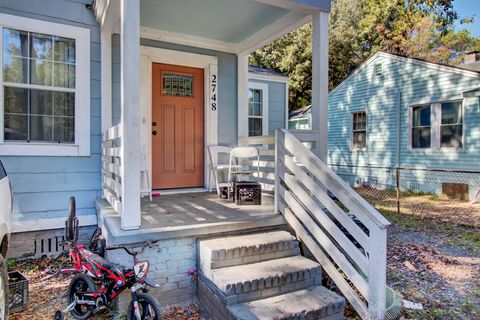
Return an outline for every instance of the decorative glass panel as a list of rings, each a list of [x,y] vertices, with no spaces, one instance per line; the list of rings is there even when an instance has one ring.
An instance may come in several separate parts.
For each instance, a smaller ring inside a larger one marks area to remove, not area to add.
[[[163,95],[174,96],[193,97],[193,76],[164,73],[163,78],[162,91]]]

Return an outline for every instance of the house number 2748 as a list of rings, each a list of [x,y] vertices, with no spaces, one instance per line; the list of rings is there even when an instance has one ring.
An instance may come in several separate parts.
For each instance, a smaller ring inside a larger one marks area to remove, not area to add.
[[[214,74],[212,74],[211,81],[211,109],[212,111],[216,111],[217,109],[217,76]]]

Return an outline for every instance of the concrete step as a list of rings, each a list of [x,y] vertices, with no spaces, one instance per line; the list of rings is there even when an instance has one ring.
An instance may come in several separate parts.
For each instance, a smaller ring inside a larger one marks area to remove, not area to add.
[[[280,320],[295,320],[306,319],[311,320],[315,319],[330,320],[344,319],[343,315],[345,303],[344,298],[325,288],[318,285],[306,289],[284,294],[269,298],[231,306],[227,307],[233,319],[242,320],[269,320],[273,319]]]
[[[221,291],[225,298],[225,303],[228,305],[250,301],[257,299],[261,299],[302,289],[321,283],[321,268],[319,264],[302,256],[293,256],[284,258],[260,262],[251,264],[215,269],[212,272],[212,277],[208,279]]]
[[[206,276],[210,277],[211,270],[226,267],[252,263],[292,256],[300,254],[299,245],[295,238],[289,233],[285,231],[274,231],[257,234],[251,234],[238,236],[217,238],[199,241],[199,253],[200,269]]]

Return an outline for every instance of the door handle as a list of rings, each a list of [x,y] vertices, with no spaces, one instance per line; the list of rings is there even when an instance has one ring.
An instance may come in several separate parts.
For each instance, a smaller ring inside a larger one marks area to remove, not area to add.
[[[155,129],[153,132],[152,130],[152,135],[157,135],[157,131]]]

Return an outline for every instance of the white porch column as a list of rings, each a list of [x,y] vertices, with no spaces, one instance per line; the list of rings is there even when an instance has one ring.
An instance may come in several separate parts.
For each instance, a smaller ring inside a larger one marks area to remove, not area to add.
[[[237,59],[238,71],[238,90],[237,94],[238,102],[238,111],[237,113],[238,117],[237,121],[238,129],[238,138],[247,137],[248,135],[248,54],[243,53],[238,55]]]
[[[112,64],[111,37],[111,33],[106,30],[102,30],[101,35],[101,128],[102,134],[111,127],[112,123],[112,70],[111,68]]]
[[[121,228],[124,230],[139,229],[141,218],[140,205],[140,174],[139,170],[140,120],[140,110],[139,106],[140,96],[140,25],[139,0],[121,0],[120,8],[121,16],[121,118],[122,129],[121,138],[122,143],[121,152],[122,199]]]
[[[327,162],[328,134],[328,66],[329,44],[329,14],[325,12],[320,12],[313,14],[312,29],[312,130],[319,133],[318,145],[316,147],[316,153],[322,161]]]

